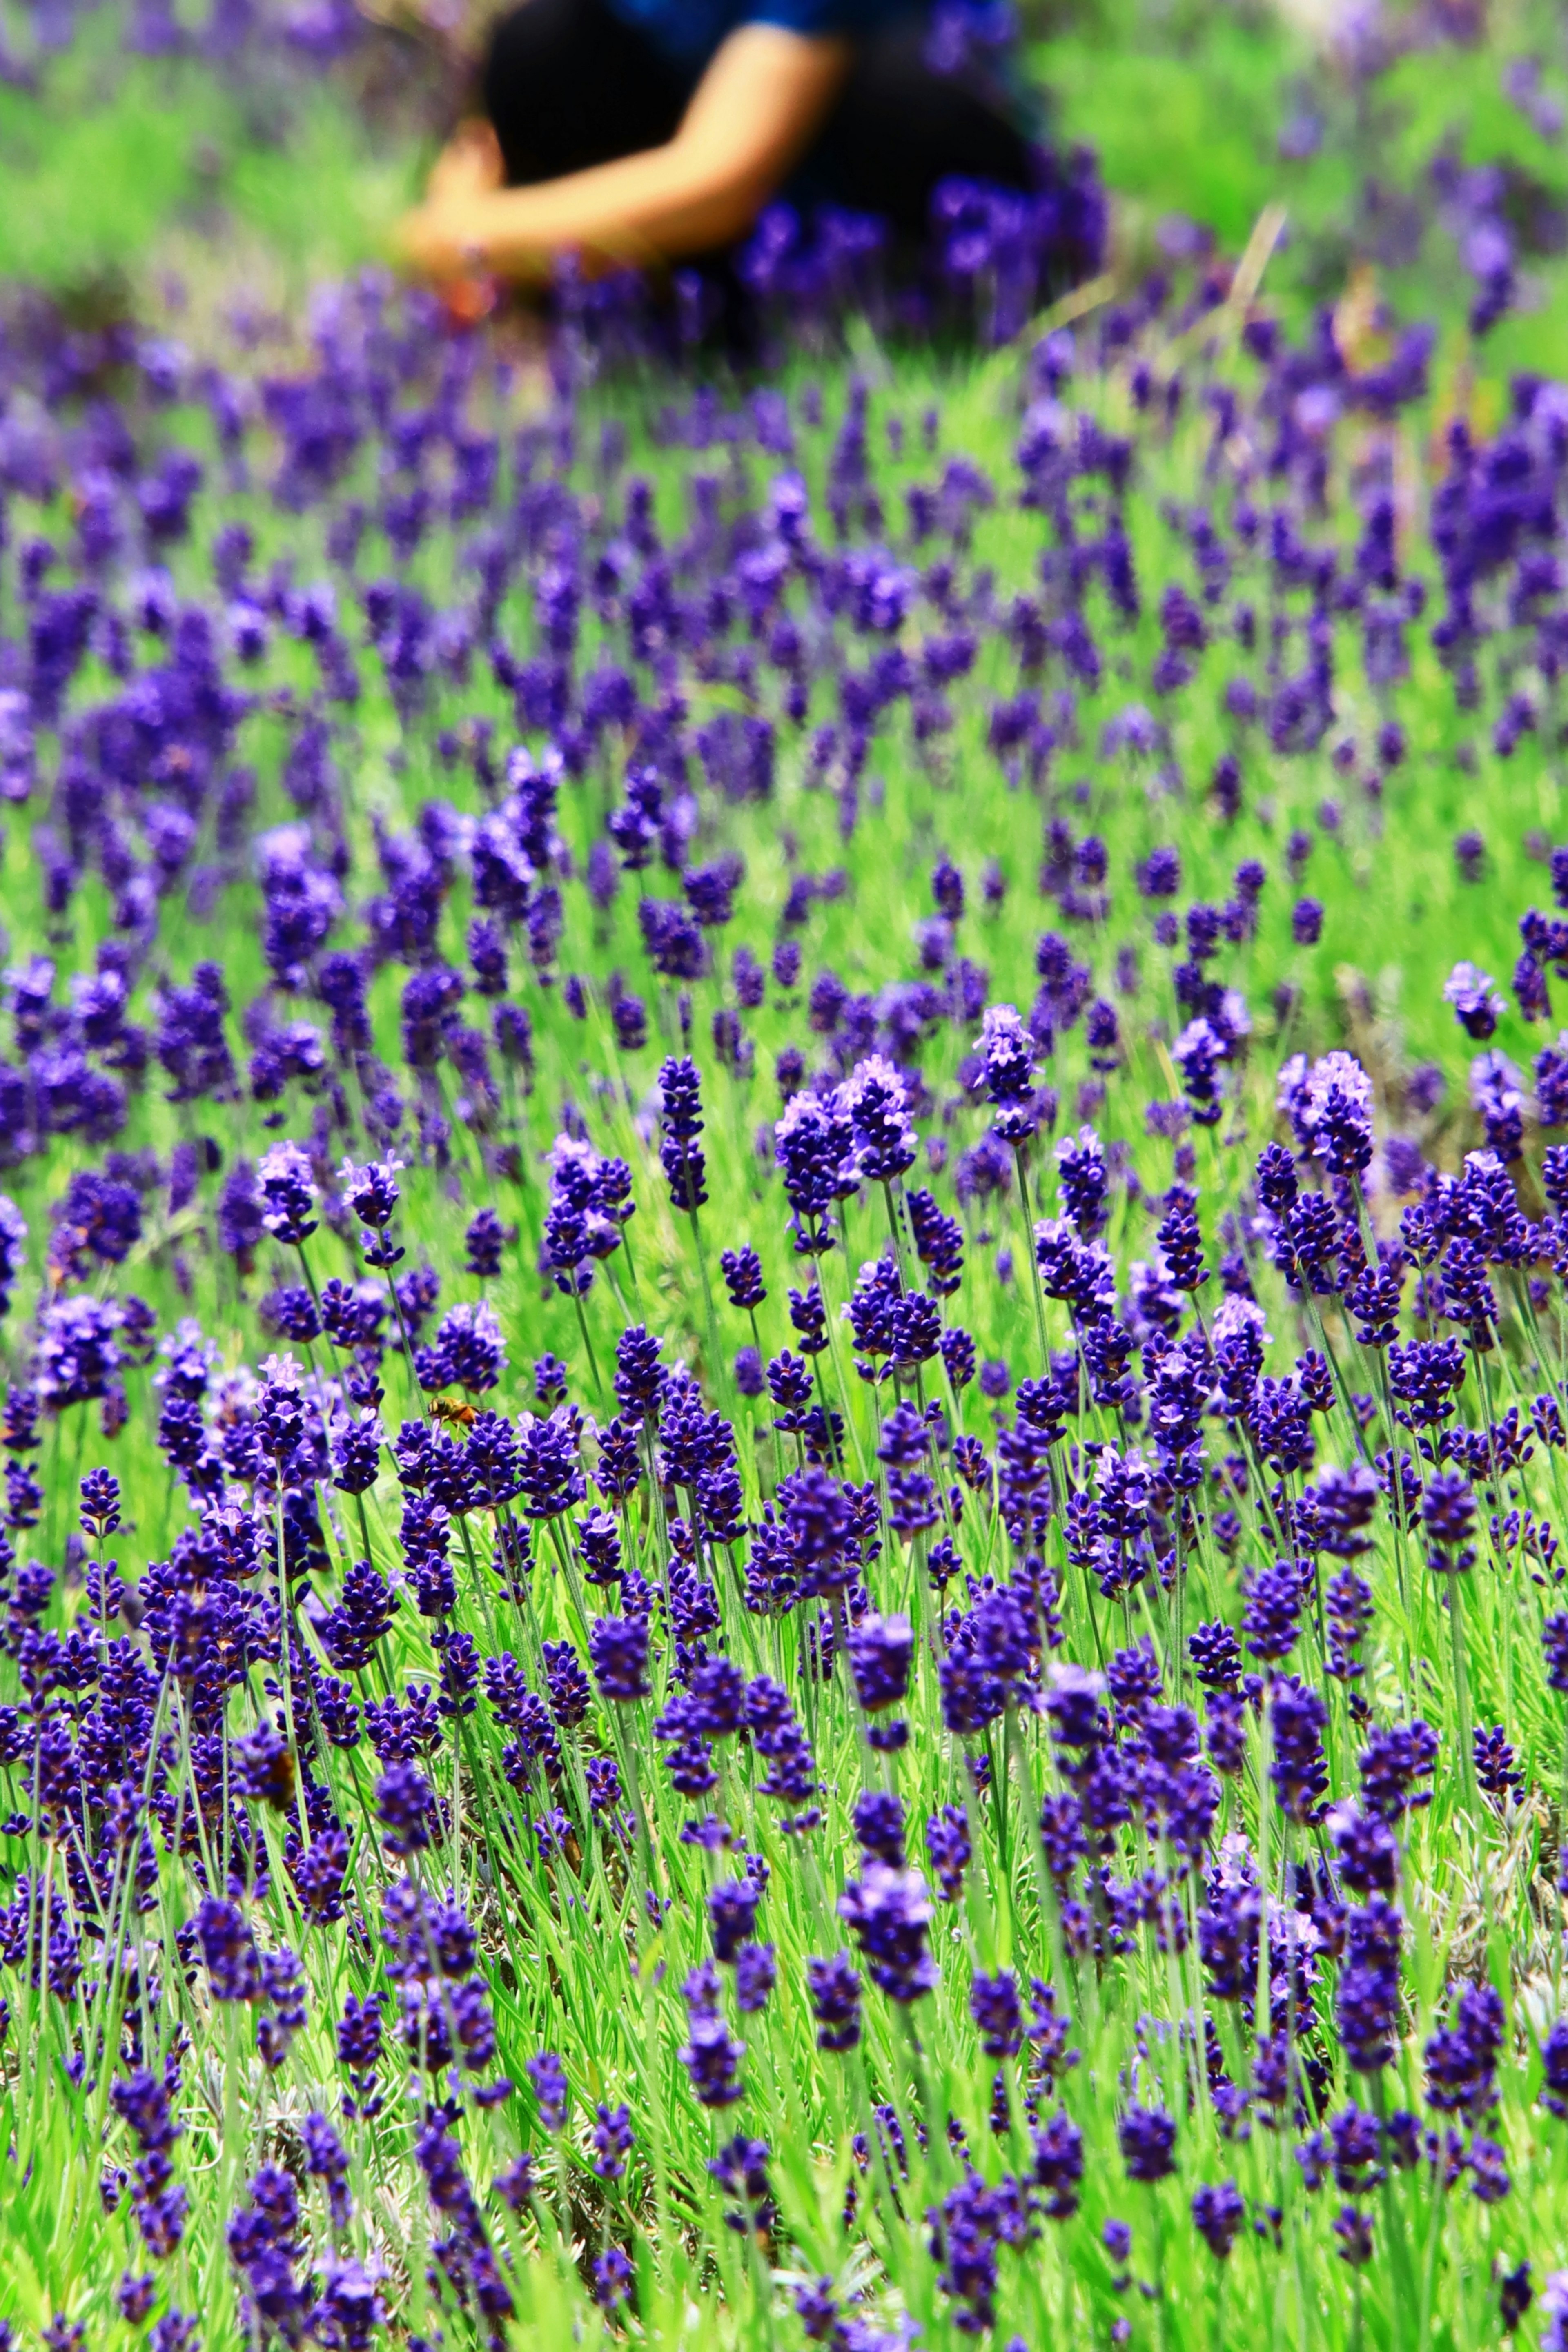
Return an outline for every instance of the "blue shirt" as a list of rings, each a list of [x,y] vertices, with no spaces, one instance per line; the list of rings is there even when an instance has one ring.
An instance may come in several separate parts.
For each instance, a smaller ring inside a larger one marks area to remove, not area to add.
[[[749,23],[773,25],[805,37],[863,38],[895,23],[925,14],[923,0],[608,0],[615,14],[640,32],[674,64],[694,71],[705,66],[730,33]]]

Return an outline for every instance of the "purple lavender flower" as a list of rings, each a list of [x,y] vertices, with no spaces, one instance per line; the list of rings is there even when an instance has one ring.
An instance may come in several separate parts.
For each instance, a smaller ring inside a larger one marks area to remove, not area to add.
[[[592,2267],[594,2301],[603,2311],[614,2311],[628,2299],[635,2277],[634,2266],[627,2253],[619,2246],[612,2245],[595,2257]]]
[[[995,1109],[994,1130],[1005,1142],[1019,1145],[1034,1133],[1037,1121],[1033,1092],[1034,1044],[1012,1004],[987,1006],[978,1044],[986,1094]]]
[[[1016,1979],[1012,1970],[1001,1969],[991,1975],[977,1970],[972,1979],[969,2011],[979,2032],[983,2052],[991,2059],[1016,2057],[1023,2045],[1024,2025]]]
[[[1421,1517],[1426,1538],[1428,1567],[1443,1574],[1461,1573],[1473,1566],[1477,1556],[1472,1538],[1474,1526],[1475,1496],[1467,1480],[1459,1472],[1436,1471],[1426,1480],[1421,1497]]]
[[[606,1617],[595,1620],[590,1628],[590,1653],[595,1677],[603,1696],[614,1704],[629,1705],[650,1695],[647,1678],[648,1631],[646,1620],[635,1617],[618,1619]]]
[[[861,2031],[861,1980],[847,1951],[841,1951],[827,1958],[808,1958],[806,1964],[807,1988],[813,2013],[817,2024],[816,2044],[819,2050],[842,2053],[858,2045]]]
[[[937,1883],[939,1900],[951,1903],[962,1898],[963,1876],[971,1859],[971,1845],[966,1817],[961,1807],[946,1806],[928,1819],[925,1833],[926,1851]]]
[[[629,2110],[624,2104],[612,2106],[601,2101],[595,2105],[592,2140],[594,2151],[592,2168],[598,2179],[612,2181],[624,2178],[626,2159],[632,2149],[634,2139]]]
[[[499,1322],[488,1301],[481,1300],[476,1304],[461,1304],[450,1309],[443,1318],[432,1346],[415,1349],[415,1369],[421,1386],[428,1391],[458,1385],[473,1393],[482,1393],[496,1387],[508,1360]]]
[[[1349,1913],[1346,1925],[1346,1956],[1341,1967],[1336,2002],[1336,2022],[1348,2063],[1358,2073],[1374,2073],[1390,2062],[1399,2011],[1399,1963],[1404,1917],[1385,1896],[1374,1894]]]
[[[663,1134],[659,1153],[675,1206],[693,1215],[707,1200],[704,1154],[696,1139],[703,1128],[698,1071],[689,1057],[671,1057],[662,1065],[659,1076]]]
[[[717,2009],[692,2010],[689,2021],[689,2039],[679,2053],[690,2079],[694,2095],[702,2105],[713,2110],[733,2105],[744,2093],[738,2071],[747,2045],[733,2036]]]
[[[903,1174],[914,1161],[916,1148],[914,1131],[907,1112],[907,1089],[901,1075],[884,1056],[875,1055],[858,1064],[839,1095],[839,1106],[848,1120],[860,1169],[868,1181],[887,1184]]]
[[[525,2070],[537,2099],[541,2126],[552,2134],[563,2129],[566,2118],[567,2084],[563,2065],[556,2053],[543,2050],[527,2062]]]
[[[289,1245],[300,1245],[317,1229],[314,1207],[318,1196],[310,1160],[297,1145],[284,1140],[271,1147],[259,1162],[257,1172],[263,1226],[278,1240]]]
[[[1192,2207],[1194,2225],[1217,2260],[1226,2260],[1245,2219],[1244,2201],[1234,2179],[1216,2185],[1203,2184],[1193,2193]]]
[[[765,1302],[767,1295],[763,1283],[761,1261],[754,1249],[747,1245],[737,1251],[725,1250],[721,1253],[721,1265],[731,1304],[742,1312],[753,1312]]]
[[[41,1311],[35,1375],[38,1395],[46,1410],[56,1414],[73,1404],[101,1400],[112,1394],[123,1357],[119,1336],[124,1328],[125,1312],[119,1303],[81,1294],[52,1303]]]
[[[1491,1036],[1507,1008],[1490,978],[1468,961],[1457,963],[1443,989],[1444,1001],[1453,1008],[1458,1024],[1468,1036],[1483,1043]]]
[[[836,1096],[830,1102],[813,1093],[800,1092],[788,1102],[774,1131],[774,1160],[782,1173],[785,1195],[792,1212],[797,1250],[805,1255],[818,1255],[831,1245],[825,1222],[835,1201],[847,1198],[859,1187],[859,1172],[855,1156],[853,1129]]]
[[[1045,2192],[1045,2210],[1050,2219],[1068,2220],[1078,2210],[1085,2162],[1081,2130],[1063,2111],[1059,2110],[1034,2133],[1031,2176],[1036,2185]]]
[[[914,1639],[909,1619],[901,1615],[884,1616],[868,1612],[850,1632],[848,1644],[849,1661],[860,1705],[870,1715],[900,1704],[906,1695]]]
[[[246,2002],[257,2000],[262,1989],[261,1963],[248,1926],[236,1903],[208,1896],[204,1899],[197,1912],[196,1927],[213,1999],[226,2002]]]
[[[1152,2183],[1166,2177],[1174,2169],[1175,2123],[1163,2110],[1133,2104],[1118,2123],[1118,2137],[1129,2178]]]
[[[1299,1637],[1303,1592],[1300,1572],[1294,1562],[1283,1562],[1256,1571],[1248,1586],[1242,1631],[1247,1648],[1253,1656],[1269,1664],[1282,1662],[1293,1649]]]
[[[1054,1147],[1062,1213],[1082,1240],[1092,1241],[1103,1231],[1109,1219],[1109,1180],[1101,1140],[1092,1129],[1083,1126],[1075,1137],[1062,1139]]]
[[[926,1947],[926,1935],[933,1912],[926,1884],[919,1873],[871,1861],[841,1895],[837,1908],[859,1942],[872,1981],[893,2000],[906,2004],[931,1989],[937,1979],[937,1969]]]
[[[1365,1071],[1351,1055],[1334,1051],[1312,1065],[1302,1084],[1299,1109],[1294,1115],[1307,1147],[1332,1176],[1360,1176],[1370,1163],[1373,1150],[1372,1116],[1373,1088]]]
[[[383,1774],[376,1787],[376,1810],[389,1853],[402,1856],[416,1853],[430,1843],[431,1822],[437,1810],[435,1793],[426,1778],[411,1762],[396,1761]]]
[[[1321,1737],[1329,1717],[1326,1705],[1318,1692],[1295,1676],[1278,1676],[1271,1685],[1269,1700],[1271,1737],[1270,1774],[1280,1808],[1291,1820],[1310,1823],[1318,1818],[1329,1782]]]
[[[736,1954],[735,1968],[736,2007],[742,2016],[759,2013],[764,2009],[776,1981],[777,1970],[776,1953],[772,1944],[747,1943]]]

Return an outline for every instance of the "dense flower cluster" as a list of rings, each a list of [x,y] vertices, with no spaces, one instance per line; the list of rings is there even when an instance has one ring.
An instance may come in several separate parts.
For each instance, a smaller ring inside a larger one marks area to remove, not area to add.
[[[1409,2293],[1414,2248],[1453,2306],[1518,2326],[1543,2257],[1568,2098],[1555,1821],[1568,1697],[1568,1606],[1559,1607],[1568,1129],[1568,850],[1517,841],[1504,783],[1554,719],[1567,646],[1568,397],[1531,379],[1491,441],[1456,420],[1412,513],[1401,432],[1425,395],[1425,347],[1290,343],[1206,264],[1022,349],[1008,445],[976,455],[851,375],[726,394],[661,377],[638,458],[591,368],[616,307],[578,288],[543,412],[518,421],[509,358],[370,277],[318,302],[307,367],[254,378],[38,321],[0,347],[0,787],[10,825],[0,1099],[5,1495],[0,1543],[0,2049],[17,2194],[55,2197],[67,2163],[112,2256],[78,2299],[191,2352],[197,2298],[261,2343],[564,2340],[576,2304],[648,2329],[696,2232],[727,2296],[783,2275],[804,2339],[868,2352],[934,2330],[1011,2330],[1116,2340],[1291,2254],[1341,2334]],[[1410,924],[1440,901],[1446,947],[1396,982],[1351,972],[1363,884]],[[953,204],[953,268],[1016,301],[1029,226]],[[1472,819],[1441,851],[1408,732],[1419,706]],[[800,250],[774,221],[750,265],[767,295],[815,301]],[[1568,2341],[1568,2283],[1542,2286],[1552,2342]]]

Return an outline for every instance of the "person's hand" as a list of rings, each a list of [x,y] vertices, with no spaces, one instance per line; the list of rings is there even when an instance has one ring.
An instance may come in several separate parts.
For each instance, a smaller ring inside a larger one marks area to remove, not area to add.
[[[482,119],[460,123],[431,170],[423,204],[404,216],[394,232],[394,244],[405,268],[441,284],[472,279],[483,265],[484,200],[504,185],[504,165],[493,128]]]
[[[456,199],[493,192],[504,184],[504,164],[498,139],[491,124],[482,118],[469,118],[458,125],[432,168],[426,188],[426,203]]]
[[[405,215],[394,231],[395,248],[405,268],[437,282],[473,277],[486,268],[484,200],[474,194],[431,200]]]
[[[396,253],[404,268],[431,281],[454,328],[463,330],[475,326],[495,309],[499,291],[496,280],[485,267],[479,240],[481,195],[465,195],[428,203],[405,215],[393,234]]]

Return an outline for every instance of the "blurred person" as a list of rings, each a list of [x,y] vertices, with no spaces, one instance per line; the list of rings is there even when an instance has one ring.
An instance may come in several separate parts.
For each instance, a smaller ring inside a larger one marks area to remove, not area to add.
[[[525,0],[494,25],[479,79],[483,112],[462,124],[432,170],[424,202],[399,223],[396,243],[407,266],[437,280],[547,281],[561,259],[574,257],[591,273],[614,266],[658,266],[732,247],[776,194],[877,214],[908,237],[926,230],[934,188],[954,175],[1027,193],[1040,168],[1027,95],[1010,72],[1008,0],[970,6],[940,0],[933,13],[919,0]]]

